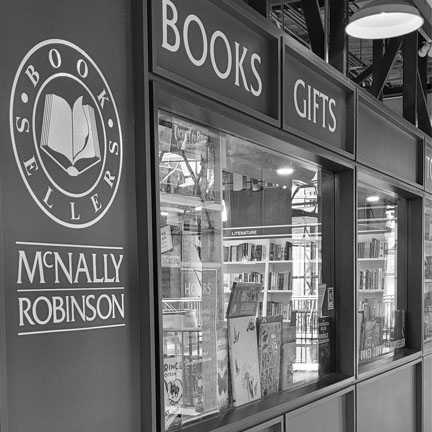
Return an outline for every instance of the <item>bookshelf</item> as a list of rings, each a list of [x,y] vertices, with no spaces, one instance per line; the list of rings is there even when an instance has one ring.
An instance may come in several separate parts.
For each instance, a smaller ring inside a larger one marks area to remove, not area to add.
[[[223,243],[224,253],[224,262],[223,266],[225,278],[224,282],[225,292],[229,293],[233,282],[237,281],[248,282],[258,282],[263,284],[261,316],[274,315],[281,311],[285,321],[289,321],[292,309],[291,300],[295,298],[303,297],[309,293],[314,297],[317,292],[317,286],[321,268],[321,260],[319,256],[320,242],[317,238],[306,240],[295,239],[295,235],[280,234],[282,235],[265,238],[238,237],[234,238],[224,237]]]
[[[424,334],[423,336],[425,345],[428,350],[432,349],[432,201],[428,199],[425,199],[424,222],[424,283],[423,296],[424,294],[423,305],[424,313],[423,320]]]
[[[357,224],[357,296],[358,312],[357,331],[360,369],[362,365],[385,355],[392,354],[396,348],[404,346],[404,329],[405,311],[397,309],[398,282],[397,271],[398,241],[398,197],[364,186],[359,186],[359,202]]]

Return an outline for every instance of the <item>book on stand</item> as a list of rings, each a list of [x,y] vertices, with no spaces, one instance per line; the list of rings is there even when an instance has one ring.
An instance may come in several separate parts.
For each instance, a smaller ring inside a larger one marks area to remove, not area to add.
[[[282,325],[283,317],[280,315],[274,316],[261,317],[257,319],[258,333],[258,344],[259,366],[260,375],[261,395],[264,397],[278,392],[280,385],[281,343],[282,345]]]
[[[257,337],[256,320],[255,315],[228,318],[228,333],[229,355],[230,369],[232,390],[233,406],[239,406],[258,399],[261,397],[260,376],[258,358],[258,348]]]
[[[183,366],[182,357],[179,355],[166,357],[164,359],[164,385],[165,407],[165,428],[167,429],[177,424],[177,423],[181,418],[183,403]]]
[[[231,291],[227,311],[227,318],[230,318],[244,316],[256,316],[259,298],[262,290],[262,283],[256,283],[234,282]]]
[[[296,350],[297,346],[296,341],[296,325],[295,321],[287,322],[283,322],[282,335],[281,360],[280,377],[280,386],[281,390],[285,390],[294,385],[294,365],[296,361]]]
[[[328,316],[318,317],[318,328],[319,350],[319,365],[318,370],[319,376],[323,376],[332,373],[333,369],[333,358],[332,354],[333,344],[333,321],[331,317]]]

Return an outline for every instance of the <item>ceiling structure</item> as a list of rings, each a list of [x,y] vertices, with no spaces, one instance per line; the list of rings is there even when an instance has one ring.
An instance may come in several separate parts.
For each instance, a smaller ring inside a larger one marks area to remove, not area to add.
[[[345,26],[352,14],[371,0],[246,0],[249,4],[269,19],[279,28],[290,35],[372,94],[385,102],[392,100],[391,108],[398,107],[398,111],[408,120],[429,135],[432,135],[432,56],[419,57],[418,50],[426,43],[432,41],[432,0],[412,0],[426,21],[419,31],[402,37],[385,40],[364,40],[348,37],[345,32]]]

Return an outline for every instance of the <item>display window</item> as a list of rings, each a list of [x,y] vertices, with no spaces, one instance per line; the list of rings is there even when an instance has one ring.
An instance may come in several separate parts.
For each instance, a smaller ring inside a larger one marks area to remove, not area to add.
[[[424,335],[424,340],[425,346],[428,350],[432,349],[432,200],[428,199],[425,199],[424,212],[424,297],[423,301],[424,313],[423,319]]]
[[[405,348],[406,322],[407,316],[406,311],[403,307],[404,299],[398,295],[402,287],[398,278],[398,257],[400,253],[399,229],[400,209],[404,199],[396,195],[365,184],[359,184],[358,191],[357,242],[357,300],[358,304],[357,333],[359,368],[360,372],[369,366],[372,362],[382,358],[390,358],[401,349]]]
[[[333,174],[313,165],[265,148],[265,143],[256,143],[207,127],[160,110],[158,114],[158,132],[157,153],[159,162],[160,294],[162,314],[162,359],[165,429],[172,429],[210,415],[244,405],[280,392],[298,388],[334,372],[334,288],[330,281],[323,280],[323,267],[334,261],[327,255],[333,252],[331,247],[323,248],[322,225],[332,226],[333,221],[322,209],[324,200],[333,203],[333,188],[327,188],[323,194],[323,179],[332,178]]]

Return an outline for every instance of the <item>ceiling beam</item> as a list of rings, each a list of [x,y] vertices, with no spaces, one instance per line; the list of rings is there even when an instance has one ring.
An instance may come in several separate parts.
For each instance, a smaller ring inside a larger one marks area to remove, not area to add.
[[[310,41],[311,45],[312,51],[320,57],[323,58],[325,53],[324,46],[324,31],[323,24],[321,18],[319,5],[317,0],[301,0],[302,7]]]
[[[372,65],[368,67],[361,73],[356,77],[352,80],[357,84],[360,84],[366,79],[373,73],[373,65]]]
[[[269,9],[268,4],[268,0],[246,0],[246,1],[249,5],[250,6],[262,15],[267,18],[268,16]]]
[[[379,99],[383,89],[388,75],[395,60],[396,55],[401,47],[403,41],[403,37],[397,37],[395,38],[389,39],[384,55],[381,61],[374,58],[374,76],[373,83],[371,89],[371,94]]]
[[[418,32],[413,32],[405,36],[402,46],[403,64],[403,117],[411,123],[415,125],[417,124],[417,93],[418,57],[417,53],[418,49]]]
[[[348,22],[349,18],[348,2],[345,0],[333,0],[330,2],[330,20],[329,39],[328,41],[329,63],[343,74],[347,75],[348,55],[348,37],[345,31],[345,27]]]

